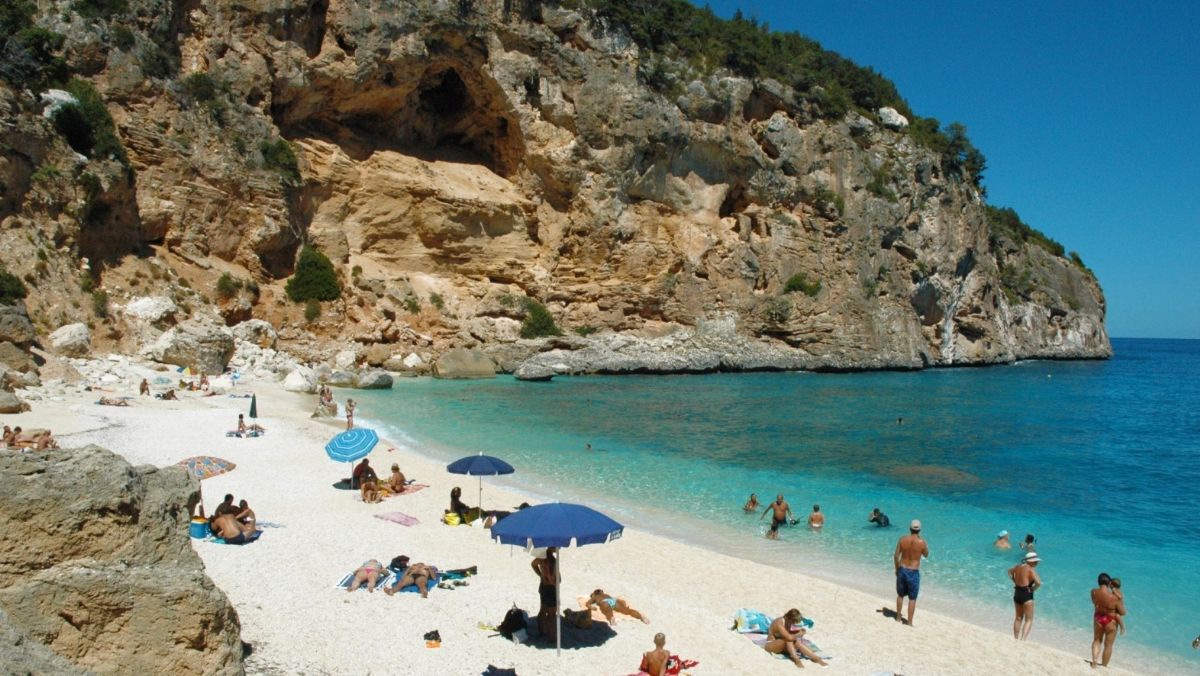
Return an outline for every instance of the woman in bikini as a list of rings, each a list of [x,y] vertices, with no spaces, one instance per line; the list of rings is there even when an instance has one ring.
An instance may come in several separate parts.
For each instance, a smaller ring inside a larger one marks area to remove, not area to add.
[[[615,618],[614,611],[636,618],[647,624],[649,620],[642,613],[630,607],[624,599],[611,596],[607,594],[601,589],[596,589],[588,599],[589,608],[594,606],[603,614],[610,624],[615,624]]]
[[[1091,664],[1093,668],[1098,665],[1108,667],[1118,628],[1117,619],[1125,614],[1124,602],[1110,590],[1111,578],[1106,572],[1098,575],[1097,588],[1091,590],[1091,600],[1094,606],[1092,656]]]
[[[406,566],[398,581],[391,587],[385,589],[385,593],[392,595],[398,590],[410,585],[415,585],[422,598],[427,598],[429,581],[437,576],[431,567],[423,563],[407,563],[407,557],[397,557],[404,560]]]
[[[373,592],[380,574],[383,570],[383,565],[378,560],[372,559],[365,562],[355,571],[354,578],[347,589],[348,592],[356,591],[363,583],[366,583],[368,592]]]
[[[797,667],[804,668],[800,656],[806,657],[819,665],[827,666],[823,659],[803,644],[800,640],[807,631],[803,628],[799,628],[793,631],[792,627],[801,623],[803,617],[798,609],[792,608],[785,615],[774,620],[770,626],[768,633],[768,642],[763,646],[766,651],[773,654],[786,654]]]

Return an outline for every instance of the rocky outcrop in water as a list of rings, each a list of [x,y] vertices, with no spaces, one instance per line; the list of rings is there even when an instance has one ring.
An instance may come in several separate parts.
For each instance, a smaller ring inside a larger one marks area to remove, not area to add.
[[[64,659],[82,672],[111,673],[243,674],[239,618],[224,594],[213,585],[187,538],[188,497],[196,498],[197,483],[178,468],[133,467],[109,451],[93,446],[75,450],[0,454],[0,612],[0,644],[7,673],[58,673]]]
[[[940,155],[916,142],[906,119],[894,110],[852,110],[840,119],[821,118],[790,86],[732,76],[728,71],[697,72],[685,81],[649,82],[638,47],[618,28],[544,2],[538,12],[509,12],[501,2],[383,1],[184,3],[173,0],[129,0],[130,12],[87,22],[68,12],[44,14],[39,22],[66,35],[65,54],[106,99],[135,176],[132,181],[108,163],[75,156],[42,116],[40,100],[0,87],[0,121],[14,141],[3,154],[0,248],[14,272],[38,282],[28,301],[38,331],[98,319],[92,342],[132,352],[158,339],[125,314],[103,312],[103,303],[150,296],[170,299],[181,321],[212,313],[228,325],[254,316],[277,327],[279,348],[311,361],[327,361],[353,342],[376,364],[413,353],[427,364],[454,347],[533,355],[518,337],[527,297],[538,300],[565,330],[624,337],[557,345],[556,359],[584,370],[650,370],[677,362],[689,370],[717,368],[900,368],[1006,362],[1029,357],[1086,358],[1110,355],[1101,287],[1079,260],[988,226],[982,192]],[[281,293],[302,241],[322,249],[340,270],[345,296],[311,314]],[[654,342],[671,335],[692,337],[697,349],[670,359]],[[108,295],[96,296],[78,276],[82,256]],[[118,27],[132,32],[133,46],[113,46],[109,37]],[[730,327],[717,339],[700,327],[715,322]]]

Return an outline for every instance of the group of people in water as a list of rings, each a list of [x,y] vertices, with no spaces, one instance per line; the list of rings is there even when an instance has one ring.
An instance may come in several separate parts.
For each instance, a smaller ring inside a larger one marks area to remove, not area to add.
[[[896,621],[912,626],[920,584],[920,562],[929,556],[929,548],[921,533],[921,521],[913,519],[910,524],[909,533],[899,538],[893,554],[893,560],[897,594],[894,617]],[[1120,579],[1101,573],[1096,588],[1090,592],[1094,608],[1093,621],[1092,666],[1108,666],[1116,635],[1125,632],[1123,617],[1126,613]],[[1035,592],[1043,583],[1036,569],[1042,560],[1036,550],[1036,537],[1028,533],[1018,546],[1023,552],[1021,560],[1006,571],[1014,587],[1013,601],[1014,607],[1013,637],[1018,640],[1027,640],[1033,626]],[[763,511],[760,520],[771,514],[772,522],[766,535],[767,539],[777,539],[779,527],[798,523],[783,495],[779,494]],[[811,530],[820,531],[826,522],[819,505],[814,504],[806,523]],[[882,528],[890,526],[890,519],[876,506],[869,515],[868,522]],[[992,545],[999,550],[1012,549],[1008,530],[1001,530]],[[756,513],[761,506],[756,494],[752,493],[743,508],[746,513]],[[908,598],[907,614],[902,614],[904,601]],[[1194,646],[1200,648],[1200,636]]]

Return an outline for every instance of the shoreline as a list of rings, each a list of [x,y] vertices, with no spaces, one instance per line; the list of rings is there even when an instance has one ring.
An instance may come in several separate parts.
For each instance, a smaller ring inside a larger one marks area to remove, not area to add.
[[[882,590],[890,592],[892,582],[884,569],[891,564],[873,565],[847,555],[826,550],[816,551],[802,542],[790,541],[805,556],[815,556],[820,564],[801,574],[786,568],[785,558],[798,553],[781,549],[749,551],[740,546],[735,553],[720,550],[717,544],[702,537],[686,537],[686,530],[655,525],[657,511],[677,519],[679,514],[664,509],[649,513],[646,505],[592,493],[583,502],[613,516],[614,511],[624,512],[618,518],[628,533],[631,529],[693,549],[698,549],[711,554],[759,564],[787,574],[796,574],[880,600],[886,606],[895,602],[880,594]],[[967,596],[957,589],[938,588],[934,577],[930,590],[923,589],[917,618],[930,611],[1008,640],[1012,621],[1011,603]],[[1090,630],[1065,624],[1058,620],[1039,616],[1030,642],[1066,654],[1086,653],[1091,640]],[[533,479],[519,471],[513,475],[485,478],[484,495],[486,501],[489,481],[516,492],[533,504],[557,500],[555,493],[572,492],[543,476]],[[1152,646],[1138,644],[1133,649],[1142,658],[1136,673],[1173,674],[1192,667],[1185,658],[1160,651]],[[408,436],[405,443],[413,446],[406,451],[431,463],[443,465],[450,461],[430,452],[431,448],[456,458],[471,452],[439,441]],[[1123,637],[1117,650],[1129,646],[1129,639]],[[703,525],[704,519],[690,518],[697,525]],[[867,572],[869,577],[855,579],[860,572]],[[552,487],[541,485],[538,481],[551,481]],[[841,575],[831,574],[831,570],[842,571]],[[900,529],[893,529],[896,537],[900,536]],[[754,542],[767,542],[755,536]],[[363,421],[374,421],[368,416]]]
[[[338,422],[307,418],[314,397],[284,392],[277,383],[240,383],[238,392],[256,392],[265,436],[255,439],[225,438],[224,432],[249,402],[222,396],[163,402],[135,398],[127,409],[94,406],[95,393],[77,393],[60,402],[34,401],[34,411],[5,417],[31,428],[46,420],[67,448],[95,442],[137,462],[165,466],[192,454],[212,454],[238,462],[237,470],[203,482],[205,501],[211,508],[225,491],[249,500],[266,528],[260,541],[240,548],[193,541],[215,583],[229,595],[241,618],[243,638],[256,648],[246,663],[248,673],[477,673],[490,663],[523,673],[630,673],[656,631],[666,632],[669,651],[701,662],[693,673],[795,673],[790,662],[773,659],[727,628],[737,607],[755,607],[775,616],[793,605],[817,620],[812,639],[835,657],[821,673],[958,673],[978,669],[1010,670],[1018,662],[1042,673],[1092,673],[1083,659],[1087,646],[1069,653],[1037,643],[1018,644],[1006,635],[921,607],[914,627],[903,627],[877,613],[895,601],[803,574],[681,542],[633,526],[615,543],[565,550],[562,565],[564,600],[600,587],[624,597],[651,618],[651,624],[617,623],[614,635],[600,647],[565,650],[560,660],[550,651],[512,644],[476,627],[480,622],[497,623],[512,603],[536,613],[535,583],[524,552],[489,541],[479,527],[447,527],[438,523],[450,487],[468,478],[446,474],[440,460],[403,444],[392,454],[385,439],[369,457],[382,474],[393,460],[427,489],[370,506],[330,487],[347,470],[325,457],[322,445]],[[480,565],[468,588],[433,591],[425,602],[413,595],[347,594],[332,588],[335,580],[367,558],[388,558],[401,552],[446,568]],[[485,480],[484,505],[515,505],[532,492]],[[420,524],[408,528],[370,517],[391,510],[419,517]],[[1111,671],[1133,666],[1140,651],[1123,650],[1119,641]],[[436,627],[444,638],[440,650],[425,649],[419,636]],[[115,388],[132,394],[143,369]]]

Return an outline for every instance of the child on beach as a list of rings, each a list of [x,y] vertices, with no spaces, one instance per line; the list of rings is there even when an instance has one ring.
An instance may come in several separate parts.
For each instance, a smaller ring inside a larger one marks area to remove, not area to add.
[[[1110,584],[1110,588],[1112,592],[1124,607],[1124,596],[1121,587],[1121,582],[1120,578],[1112,578]],[[1118,614],[1114,616],[1115,618],[1115,622],[1121,635],[1125,635],[1125,627],[1123,619],[1123,615]]]

